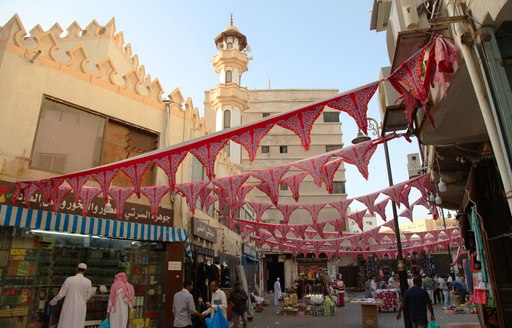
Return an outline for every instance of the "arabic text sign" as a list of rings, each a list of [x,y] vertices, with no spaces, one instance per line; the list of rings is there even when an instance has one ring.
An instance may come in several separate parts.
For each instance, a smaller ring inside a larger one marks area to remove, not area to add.
[[[197,236],[213,243],[217,243],[217,232],[216,228],[210,226],[204,223],[200,220],[199,219],[194,217],[193,220],[193,235]]]

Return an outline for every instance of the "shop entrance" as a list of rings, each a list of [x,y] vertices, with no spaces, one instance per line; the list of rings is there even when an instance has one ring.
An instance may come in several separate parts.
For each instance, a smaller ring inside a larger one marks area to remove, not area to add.
[[[274,289],[273,286],[277,278],[279,277],[281,282],[281,288],[284,292],[284,262],[279,262],[277,256],[273,256],[271,260],[267,262],[267,273],[268,271],[267,279],[266,284],[267,282],[267,291],[270,291]]]

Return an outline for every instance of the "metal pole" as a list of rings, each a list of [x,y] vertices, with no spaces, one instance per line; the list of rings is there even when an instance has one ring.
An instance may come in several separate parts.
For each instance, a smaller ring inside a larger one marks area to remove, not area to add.
[[[392,201],[393,220],[394,220],[397,245],[398,272],[399,275],[400,287],[403,296],[408,288],[406,266],[403,255],[401,240],[399,225],[398,217],[397,208],[395,201]],[[389,152],[387,143],[385,141],[384,147],[386,163],[389,185],[390,187],[394,185],[393,180],[390,162]]]
[[[395,226],[395,231],[397,246],[397,259],[398,261],[397,266],[399,277],[401,294],[403,298],[403,296],[408,288],[407,274],[406,269],[406,264],[403,255],[401,240],[398,217],[397,208],[395,201],[392,201],[392,206],[393,218]],[[389,186],[391,187],[394,185],[391,168],[389,152],[387,142],[384,142],[384,148],[386,164]],[[368,129],[374,132],[378,136],[384,136],[382,129],[382,125],[379,125],[378,121],[370,117],[367,117],[368,125]],[[410,320],[408,311],[406,309],[404,312],[404,327],[412,327],[412,324]]]

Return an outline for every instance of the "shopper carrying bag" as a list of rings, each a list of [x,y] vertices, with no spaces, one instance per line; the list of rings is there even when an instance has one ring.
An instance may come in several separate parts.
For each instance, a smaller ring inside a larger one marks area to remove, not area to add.
[[[217,310],[212,318],[207,318],[206,317],[205,322],[208,328],[229,328],[229,324],[227,320],[222,311]]]

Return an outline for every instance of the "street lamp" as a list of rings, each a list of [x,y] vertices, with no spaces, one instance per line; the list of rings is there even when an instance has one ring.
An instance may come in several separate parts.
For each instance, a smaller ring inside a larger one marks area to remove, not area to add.
[[[403,296],[408,288],[407,276],[406,267],[405,261],[403,255],[399,225],[396,202],[392,200],[393,221],[394,219],[398,255],[397,253],[398,265],[398,270],[400,285],[401,292]],[[373,135],[379,136],[383,133],[381,124],[379,125],[378,121],[372,118],[368,117],[368,130],[373,132]],[[384,142],[384,148],[386,163],[388,179],[390,187],[394,185],[393,181],[388,147],[387,142]],[[359,130],[356,138],[352,140],[352,143],[355,144],[370,140],[371,138],[360,130]]]

